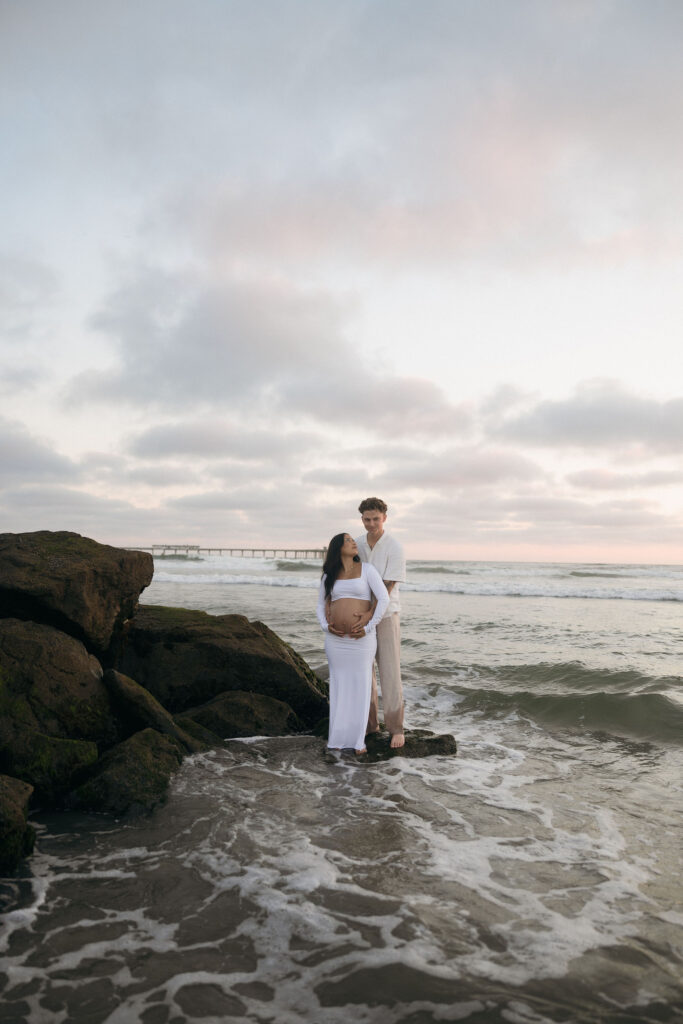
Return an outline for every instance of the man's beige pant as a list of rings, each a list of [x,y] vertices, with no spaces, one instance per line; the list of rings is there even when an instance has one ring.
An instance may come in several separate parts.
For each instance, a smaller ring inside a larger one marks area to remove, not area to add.
[[[376,628],[377,642],[376,660],[379,671],[385,725],[390,734],[403,733],[404,706],[400,666],[400,613],[396,612],[382,619]],[[378,697],[376,674],[373,666],[371,698],[367,732],[376,732],[379,728]]]

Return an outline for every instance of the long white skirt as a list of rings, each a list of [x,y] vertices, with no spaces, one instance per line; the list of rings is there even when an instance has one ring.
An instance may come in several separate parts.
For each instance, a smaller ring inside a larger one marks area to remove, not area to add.
[[[364,748],[369,711],[372,681],[372,667],[377,645],[375,632],[360,638],[339,637],[329,633],[325,633],[325,648],[329,665],[330,714],[328,748],[352,748],[359,750]]]

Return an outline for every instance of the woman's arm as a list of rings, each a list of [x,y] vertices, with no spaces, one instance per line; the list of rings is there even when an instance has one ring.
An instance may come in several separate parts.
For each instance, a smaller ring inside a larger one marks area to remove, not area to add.
[[[326,617],[326,607],[327,603],[325,591],[325,577],[323,577],[320,584],[316,612],[321,627],[325,632],[329,632],[329,624]]]

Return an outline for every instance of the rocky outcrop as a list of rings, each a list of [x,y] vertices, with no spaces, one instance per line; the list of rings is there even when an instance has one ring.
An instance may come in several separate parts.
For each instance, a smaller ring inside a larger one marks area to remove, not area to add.
[[[5,874],[15,869],[22,858],[26,856],[32,851],[35,838],[35,831],[27,822],[28,804],[33,789],[30,785],[15,778],[0,775],[0,873]]]
[[[266,626],[240,615],[213,616],[201,611],[155,606],[142,606],[126,631],[116,665],[118,670],[130,676],[147,689],[170,711],[179,713],[206,703],[225,691],[244,691],[261,694],[286,702],[305,726],[310,727],[329,713],[326,688],[299,655]]]
[[[29,802],[40,807],[68,806],[120,814],[149,810],[163,799],[170,778],[185,754],[210,749],[228,738],[304,731],[327,714],[326,689],[303,660],[266,627],[240,616],[213,616],[181,609],[138,608],[139,593],[152,579],[153,562],[150,555],[113,548],[75,534],[46,532],[0,535],[0,770],[8,781],[0,789],[8,832],[9,864],[28,843],[15,837],[30,833],[19,821]]]
[[[163,735],[151,727],[133,735],[107,752],[99,761],[89,778],[72,792],[69,799],[70,806],[84,810],[104,811],[118,816],[148,812],[165,799],[170,778],[178,769],[183,759],[183,752],[179,743],[168,735]]]
[[[107,651],[115,634],[135,611],[140,593],[153,579],[153,560],[150,554],[111,547],[70,532],[39,531],[34,533],[0,534],[0,616],[10,616],[54,626],[82,641],[88,649],[101,656]]]
[[[304,732],[306,728],[287,703],[261,694],[236,691],[222,694],[202,707],[190,711],[178,720],[184,725],[189,719],[223,739],[260,735],[273,736],[299,732]]]

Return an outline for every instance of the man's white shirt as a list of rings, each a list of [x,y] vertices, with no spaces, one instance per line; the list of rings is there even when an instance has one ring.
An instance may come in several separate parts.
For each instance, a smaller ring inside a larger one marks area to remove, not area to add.
[[[367,542],[367,533],[356,539],[359,554],[362,561],[372,564],[377,570],[384,581],[396,581],[390,593],[390,602],[383,618],[400,611],[399,586],[400,582],[405,582],[406,576],[406,567],[405,558],[401,544],[385,531],[372,549]]]

